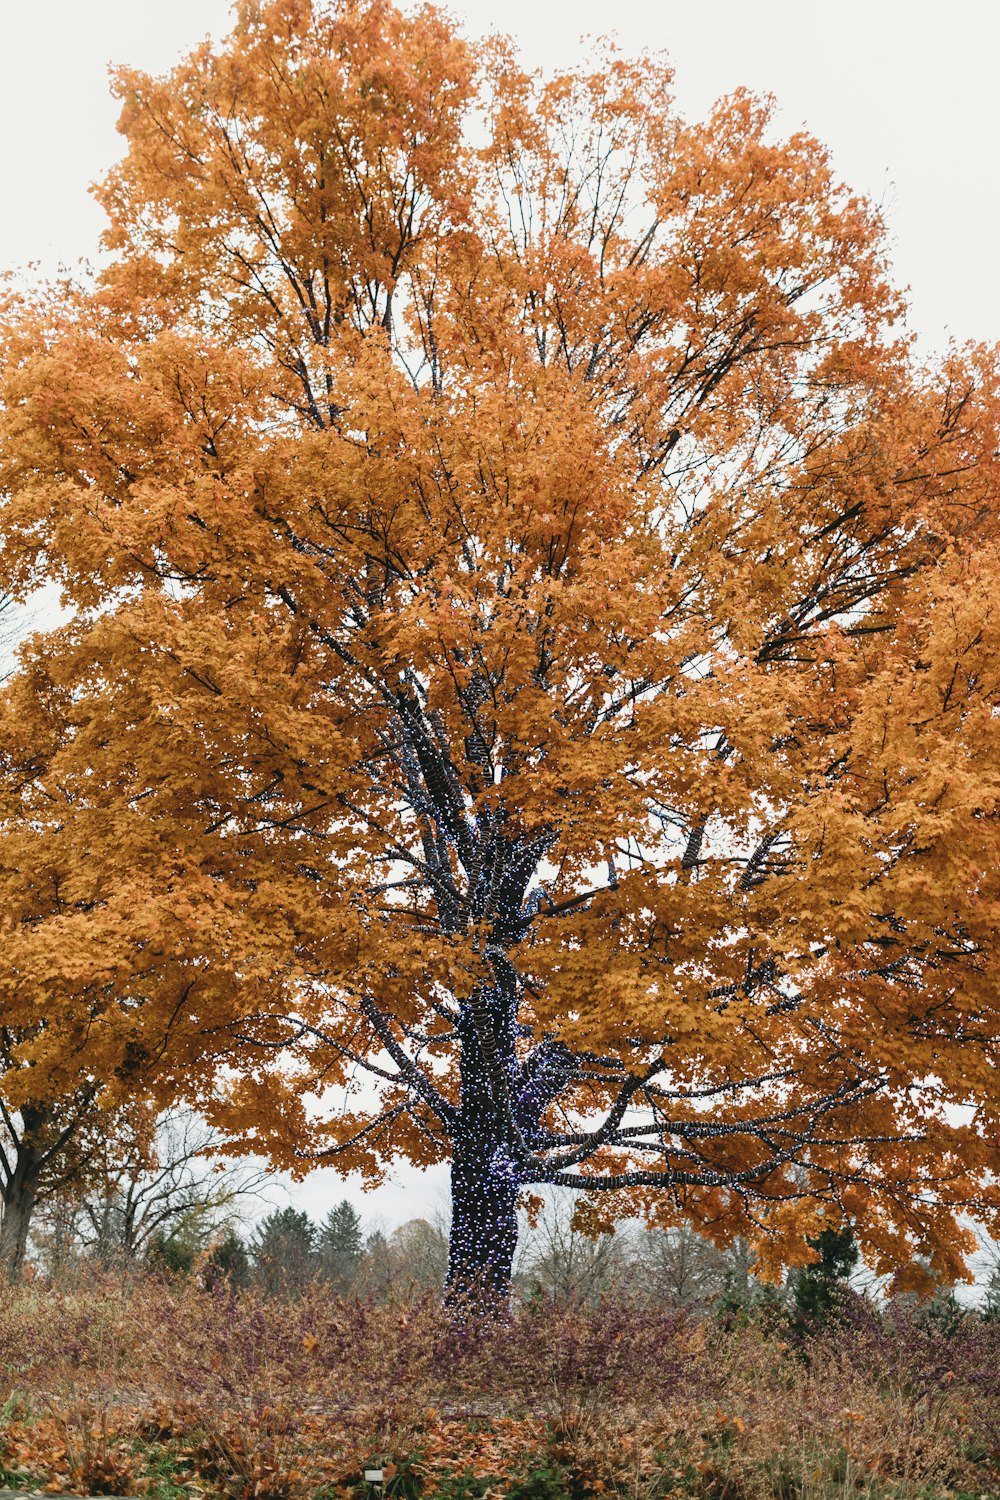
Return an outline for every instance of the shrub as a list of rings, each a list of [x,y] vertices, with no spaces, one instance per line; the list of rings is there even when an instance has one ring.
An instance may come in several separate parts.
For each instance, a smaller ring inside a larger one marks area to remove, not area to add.
[[[753,1306],[731,1321],[636,1305],[621,1295],[589,1307],[540,1297],[502,1326],[453,1325],[431,1295],[395,1302],[339,1298],[320,1282],[289,1301],[208,1277],[95,1277],[63,1290],[37,1284],[0,1291],[0,1371],[8,1396],[0,1439],[0,1483],[56,1486],[78,1493],[128,1493],[173,1500],[197,1490],[209,1500],[372,1500],[361,1482],[365,1465],[387,1466],[386,1500],[581,1500],[607,1495],[637,1500],[931,1500],[996,1493],[1000,1484],[1000,1417],[995,1400],[1000,1325],[969,1316],[945,1321],[912,1306],[848,1300],[836,1321],[800,1337]]]

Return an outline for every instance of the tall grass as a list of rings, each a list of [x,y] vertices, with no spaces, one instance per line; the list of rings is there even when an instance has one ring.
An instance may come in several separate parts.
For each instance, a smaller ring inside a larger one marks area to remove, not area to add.
[[[714,1318],[613,1299],[582,1309],[543,1298],[518,1309],[509,1327],[455,1327],[431,1297],[394,1301],[336,1300],[317,1287],[295,1302],[164,1278],[93,1279],[63,1289],[29,1285],[0,1292],[0,1484],[60,1487],[80,1493],[270,1500],[363,1497],[362,1468],[383,1466],[388,1499],[586,1500],[603,1494],[646,1500],[685,1495],[705,1500],[910,1500],[1000,1495],[1000,1325],[968,1315],[941,1321],[912,1306],[878,1309],[855,1298],[821,1331],[799,1336],[777,1315]]]

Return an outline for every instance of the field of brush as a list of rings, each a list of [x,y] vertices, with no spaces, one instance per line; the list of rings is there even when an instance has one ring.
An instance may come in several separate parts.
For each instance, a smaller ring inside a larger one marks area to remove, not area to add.
[[[61,1290],[30,1284],[0,1293],[0,1486],[65,1492],[217,1500],[362,1500],[379,1495],[406,1500],[588,1500],[592,1496],[718,1500],[911,1500],[975,1500],[1000,1494],[1000,1321],[850,1300],[821,1330],[802,1333],[774,1309],[697,1314],[609,1300],[581,1309],[543,1299],[519,1306],[505,1327],[457,1327],[431,1298],[340,1301],[316,1288],[295,1301],[178,1280],[92,1278]],[[365,1468],[383,1470],[382,1486],[365,1485]]]

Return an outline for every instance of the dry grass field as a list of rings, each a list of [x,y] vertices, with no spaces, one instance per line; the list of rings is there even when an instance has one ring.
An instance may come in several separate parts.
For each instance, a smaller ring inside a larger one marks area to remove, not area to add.
[[[317,1288],[295,1301],[183,1280],[91,1278],[60,1289],[30,1283],[0,1294],[0,1485],[16,1489],[215,1500],[365,1500],[364,1468],[382,1466],[384,1495],[399,1500],[590,1500],[591,1496],[707,1500],[979,1500],[1000,1494],[1000,1325],[972,1314],[941,1316],[908,1305],[879,1310],[857,1299],[813,1335],[798,1333],[776,1309],[697,1316],[610,1299],[587,1309],[542,1299],[519,1307],[509,1327],[456,1329],[431,1298],[339,1301]]]

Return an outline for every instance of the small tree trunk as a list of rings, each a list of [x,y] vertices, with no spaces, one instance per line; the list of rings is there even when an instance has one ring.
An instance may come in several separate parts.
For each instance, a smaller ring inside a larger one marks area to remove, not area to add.
[[[0,1272],[8,1281],[15,1282],[20,1279],[24,1266],[29,1231],[38,1193],[39,1154],[30,1143],[21,1142],[18,1148],[14,1170],[4,1187],[2,1195],[2,1215],[0,1219]]]
[[[519,1186],[516,1171],[506,1146],[490,1136],[487,1120],[472,1120],[456,1139],[451,1175],[452,1217],[445,1302],[460,1312],[464,1309],[488,1316],[502,1316],[507,1309],[518,1233],[516,1206]]]
[[[734,1241],[731,1252],[732,1262],[731,1284],[734,1293],[740,1301],[745,1302],[749,1300],[750,1287],[749,1282],[749,1271],[751,1260],[749,1246],[743,1238],[739,1238]]]

